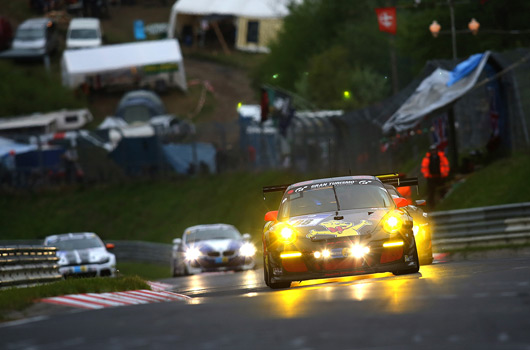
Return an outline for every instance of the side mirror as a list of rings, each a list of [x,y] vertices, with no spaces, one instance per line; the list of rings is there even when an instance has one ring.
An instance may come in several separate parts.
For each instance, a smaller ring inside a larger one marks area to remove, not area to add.
[[[264,219],[266,221],[277,221],[278,211],[270,211],[266,213]]]
[[[107,250],[113,250],[115,248],[115,244],[111,243],[106,243],[105,246]]]
[[[182,243],[182,239],[180,238],[175,238],[175,240],[174,238],[172,242],[173,244],[174,245],[180,245]]]
[[[426,205],[426,201],[424,200],[416,200],[415,203],[416,206],[424,206]]]
[[[248,233],[244,233],[242,236],[243,240],[248,241],[250,241],[251,237],[252,236]]]
[[[398,208],[404,207],[408,205],[409,204],[407,199],[405,198],[399,197],[395,197],[393,198],[394,202]]]

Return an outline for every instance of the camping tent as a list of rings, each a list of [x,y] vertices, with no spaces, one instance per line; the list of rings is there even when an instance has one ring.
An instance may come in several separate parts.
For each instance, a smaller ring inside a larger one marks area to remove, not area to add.
[[[267,45],[275,36],[281,26],[282,18],[288,15],[289,11],[287,6],[290,0],[179,0],[173,5],[169,21],[167,38],[173,37],[177,28],[177,15],[206,16],[234,16],[237,20],[237,30],[236,47],[241,50],[260,51],[268,51]]]

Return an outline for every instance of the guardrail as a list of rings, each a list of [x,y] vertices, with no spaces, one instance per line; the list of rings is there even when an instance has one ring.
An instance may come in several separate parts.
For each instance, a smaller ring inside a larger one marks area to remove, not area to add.
[[[56,281],[62,279],[62,275],[58,271],[58,258],[56,254],[57,249],[54,247],[32,246],[2,246],[0,249],[0,288],[19,286],[28,286]]]
[[[143,241],[120,241],[122,240],[114,241],[110,240],[107,242],[111,242],[115,244],[114,250],[112,251],[116,256],[118,263],[121,261],[129,261],[153,263],[157,264],[166,265],[169,267],[170,260],[172,252],[172,244],[147,242]]]
[[[530,243],[530,202],[503,205],[437,212],[433,212],[429,214],[433,224],[433,246],[441,251],[468,247],[523,244]]]

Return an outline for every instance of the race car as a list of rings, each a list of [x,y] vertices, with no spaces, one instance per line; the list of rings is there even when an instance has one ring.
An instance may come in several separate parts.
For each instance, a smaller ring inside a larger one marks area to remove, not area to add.
[[[403,198],[392,198],[381,180],[374,176],[347,176],[313,180],[287,185],[263,187],[263,192],[284,191],[278,211],[268,211],[265,216],[266,223],[262,237],[263,250],[264,278],[266,284],[273,289],[290,287],[291,282],[351,275],[385,272],[391,272],[396,275],[415,273],[419,271],[420,264],[413,232],[413,219],[404,207],[409,203]]]
[[[57,252],[59,271],[63,276],[67,277],[72,276],[85,277],[108,276],[112,277],[116,276],[116,258],[114,254],[108,251],[108,249],[113,249],[114,245],[111,243],[104,244],[98,235],[92,232],[82,232],[80,233],[69,233],[47,236],[44,241],[44,246],[57,247]]]
[[[409,204],[405,208],[409,214],[413,219],[413,231],[417,244],[419,257],[421,265],[427,265],[432,264],[433,260],[432,241],[432,236],[430,222],[428,215],[420,206],[424,206],[426,204],[425,200],[417,200],[413,202],[409,199]],[[399,197],[404,198],[396,188],[396,187],[390,184],[385,184],[385,187],[393,197]]]
[[[254,257],[256,252],[256,248],[250,240],[250,235],[246,234],[242,235],[234,226],[226,224],[209,224],[205,225],[198,225],[190,227],[185,230],[182,238],[177,238],[173,240],[173,248],[171,264],[171,269],[173,277],[185,275],[196,274],[208,271],[227,271],[229,270],[238,271],[254,269],[256,265]]]

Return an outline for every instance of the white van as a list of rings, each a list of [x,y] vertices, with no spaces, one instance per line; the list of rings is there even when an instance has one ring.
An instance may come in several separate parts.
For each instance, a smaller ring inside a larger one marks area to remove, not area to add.
[[[96,18],[73,18],[70,22],[67,32],[66,41],[66,49],[72,49],[98,47],[102,45],[102,33],[100,20]]]

